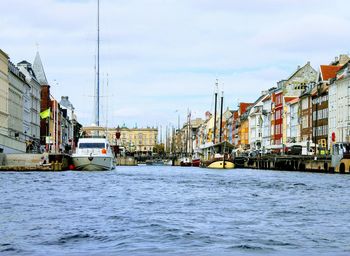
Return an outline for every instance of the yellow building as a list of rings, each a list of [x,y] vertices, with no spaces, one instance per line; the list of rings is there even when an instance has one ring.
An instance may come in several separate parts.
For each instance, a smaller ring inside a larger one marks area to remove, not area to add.
[[[239,130],[240,143],[243,148],[249,148],[249,123],[247,118],[241,120],[241,126]]]
[[[0,49],[0,125],[1,123],[0,132],[3,133],[7,133],[8,127],[8,95],[9,91],[8,68],[8,60],[9,58],[7,54]]]
[[[26,152],[26,143],[19,138],[23,130],[23,105],[22,101],[23,91],[23,83],[24,77],[14,65],[9,62],[9,56],[0,49],[0,153],[19,153]]]
[[[96,131],[99,131],[99,135],[105,135],[107,131],[107,137],[111,145],[114,146],[118,145],[120,147],[125,149],[126,151],[134,153],[139,153],[144,154],[153,152],[153,149],[157,143],[158,133],[158,129],[154,128],[129,128],[125,127],[119,128],[108,128],[102,127],[91,126],[87,127],[83,127],[81,132],[85,132],[88,135],[97,135]],[[117,140],[117,132],[121,133],[120,134],[120,138]]]

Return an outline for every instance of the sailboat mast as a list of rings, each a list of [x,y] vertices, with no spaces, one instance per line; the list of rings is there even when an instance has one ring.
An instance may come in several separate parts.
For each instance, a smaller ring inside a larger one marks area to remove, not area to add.
[[[224,93],[222,90],[221,100],[221,104],[220,117],[220,121],[219,136],[219,141],[221,144],[222,140],[222,129],[223,113],[223,97]]]
[[[97,72],[96,70],[97,81],[95,95],[95,123],[98,127],[99,125],[99,111],[100,89],[100,85],[99,68],[100,70],[99,61],[100,36],[99,17],[99,0],[97,0]]]
[[[214,117],[214,129],[213,134],[214,132],[213,140],[213,144],[215,144],[216,134],[216,127],[217,111],[217,96],[218,92],[217,94],[218,90],[218,79],[216,79],[215,95],[215,102]]]

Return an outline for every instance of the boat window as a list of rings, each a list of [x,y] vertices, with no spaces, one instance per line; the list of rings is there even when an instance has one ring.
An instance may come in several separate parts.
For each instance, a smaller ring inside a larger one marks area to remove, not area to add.
[[[350,153],[350,144],[344,144],[344,153]]]
[[[333,145],[333,152],[336,156],[337,155],[339,154],[338,149],[338,144],[334,144],[336,145]]]
[[[105,143],[80,143],[79,146],[79,148],[105,148]]]

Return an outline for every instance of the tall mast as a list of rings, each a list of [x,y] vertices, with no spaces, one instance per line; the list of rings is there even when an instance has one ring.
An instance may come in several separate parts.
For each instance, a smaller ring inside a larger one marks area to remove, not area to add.
[[[220,117],[220,121],[219,136],[219,141],[221,144],[222,140],[222,128],[223,112],[223,97],[224,93],[222,90],[221,100],[221,104]]]
[[[218,79],[216,79],[215,95],[215,102],[214,117],[214,129],[213,134],[214,132],[213,140],[213,144],[215,144],[216,134],[216,127],[217,111],[217,102],[218,86]]]
[[[99,86],[100,87],[99,66],[99,57],[100,37],[99,18],[99,0],[97,0],[97,72],[96,70],[97,81],[95,95],[95,123],[98,127],[99,125],[99,106],[100,94],[99,96],[100,90]]]

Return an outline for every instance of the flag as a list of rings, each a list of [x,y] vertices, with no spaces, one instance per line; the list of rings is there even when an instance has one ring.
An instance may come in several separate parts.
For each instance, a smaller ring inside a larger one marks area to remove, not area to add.
[[[49,117],[50,115],[50,108],[46,109],[48,110],[45,110],[42,112],[40,114],[41,119],[44,119]]]

